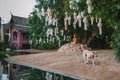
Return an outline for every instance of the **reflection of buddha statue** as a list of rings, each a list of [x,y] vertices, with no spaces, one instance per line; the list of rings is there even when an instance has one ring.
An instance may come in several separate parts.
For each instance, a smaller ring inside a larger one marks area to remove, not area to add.
[[[74,33],[73,39],[71,43],[76,44],[77,42],[77,35],[78,34]]]

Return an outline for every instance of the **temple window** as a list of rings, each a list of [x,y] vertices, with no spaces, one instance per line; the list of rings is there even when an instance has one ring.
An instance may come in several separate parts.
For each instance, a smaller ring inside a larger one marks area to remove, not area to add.
[[[17,40],[17,32],[13,32],[13,39],[14,41]]]

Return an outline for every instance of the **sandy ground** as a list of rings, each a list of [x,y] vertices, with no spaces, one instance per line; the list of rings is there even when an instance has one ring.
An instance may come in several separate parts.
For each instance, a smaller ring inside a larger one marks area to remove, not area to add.
[[[97,65],[93,66],[90,64],[92,63],[84,64],[82,60],[81,63],[79,63],[81,66],[80,65],[78,71],[81,72],[77,75],[79,76],[80,74],[80,76],[88,79],[89,80],[120,80],[120,63],[118,63],[115,59],[114,51],[112,50],[98,50],[97,52],[98,56],[95,61],[96,61],[95,64]]]
[[[15,62],[19,63],[17,64],[22,64],[27,65],[32,67],[36,67],[51,71],[60,73],[65,74],[76,77],[85,79],[86,80],[120,80],[120,63],[118,63],[115,59],[114,55],[114,51],[112,50],[96,50],[98,55],[99,56],[95,58],[95,66],[92,66],[91,62],[90,62],[87,64],[86,65],[83,61],[82,52],[65,52],[67,53],[61,52],[48,52],[37,54],[25,55],[10,57],[8,60]]]
[[[71,74],[69,75],[75,75],[77,77],[84,78],[82,79],[89,80],[120,80],[120,63],[118,63],[115,59],[115,54],[114,56],[115,52],[112,50],[97,50],[98,57],[95,58],[95,66],[92,66],[91,60],[88,64],[86,64],[83,62],[82,53],[75,53],[73,54],[68,53],[67,55],[69,54],[69,57],[72,56],[70,63],[69,62],[65,65],[61,66],[57,67],[59,66],[54,67],[53,65],[53,68],[56,68],[57,68],[59,72]],[[76,56],[73,55],[77,54],[76,55]],[[65,57],[67,58],[67,56]],[[53,69],[51,69],[53,70],[55,69]]]

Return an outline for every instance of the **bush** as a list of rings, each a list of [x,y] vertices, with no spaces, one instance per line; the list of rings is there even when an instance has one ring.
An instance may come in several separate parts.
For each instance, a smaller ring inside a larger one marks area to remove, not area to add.
[[[0,61],[2,61],[4,60],[4,58],[8,57],[4,54],[13,55],[15,54],[15,52],[10,52],[0,51]]]
[[[111,46],[115,49],[116,53],[115,51],[116,56],[115,54],[117,60],[120,61],[120,22],[118,22],[118,24],[117,22],[115,26],[116,26],[114,33],[113,32],[112,37]]]
[[[48,43],[43,43],[39,44],[38,49],[46,50],[57,49],[58,47],[58,45],[54,43],[50,42]]]
[[[4,42],[0,43],[0,51],[4,51],[5,49],[10,47],[9,44],[8,39],[8,35],[4,34]]]

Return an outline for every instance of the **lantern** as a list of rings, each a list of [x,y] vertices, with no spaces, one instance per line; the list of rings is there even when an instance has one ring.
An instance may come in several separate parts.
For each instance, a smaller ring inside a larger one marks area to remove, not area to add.
[[[91,20],[91,25],[93,25],[94,17],[92,15]]]
[[[100,17],[99,20],[99,21],[97,25],[99,29],[99,34],[102,35],[102,21]]]
[[[68,19],[68,23],[70,26],[71,22],[71,16],[69,16]]]
[[[64,19],[65,30],[69,29],[68,28],[68,15],[66,11],[65,13],[66,15]]]
[[[85,18],[84,16],[83,20],[84,26],[84,30],[87,30],[88,21],[86,16]]]
[[[77,15],[74,11],[74,15],[72,16],[74,16],[74,20],[73,25],[74,29],[76,29],[77,19]]]
[[[81,11],[81,15],[83,19],[84,16],[84,11]]]
[[[42,5],[41,14],[43,16],[45,16],[45,11],[43,6]]]
[[[92,13],[92,1],[91,0],[87,0],[87,2],[86,2],[88,6],[88,12],[89,14]]]
[[[81,21],[82,17],[80,13],[79,13],[77,17],[79,27],[81,27]]]

